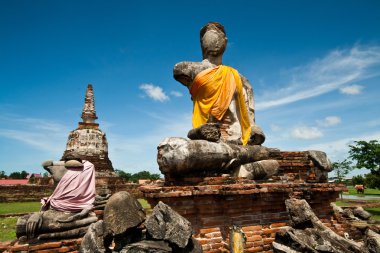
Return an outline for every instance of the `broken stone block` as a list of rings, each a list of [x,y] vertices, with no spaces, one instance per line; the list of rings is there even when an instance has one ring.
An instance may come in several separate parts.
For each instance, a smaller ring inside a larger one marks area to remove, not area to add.
[[[188,243],[190,238],[192,234],[192,230],[191,223],[183,217],[173,210],[167,205],[160,201],[154,208],[151,216],[146,220],[145,225],[148,234],[153,238],[157,240],[166,240],[177,245],[177,246],[181,248],[185,248]]]
[[[90,225],[87,232],[82,241],[80,248],[80,253],[104,253],[105,251],[103,239],[104,232],[103,229],[103,221],[101,220],[97,222]]]
[[[353,210],[353,214],[357,217],[363,220],[368,220],[371,216],[371,214],[363,209],[363,207],[358,207]]]
[[[365,246],[368,250],[371,253],[376,253],[380,252],[380,235],[376,233],[369,229],[366,234],[365,242]]]
[[[110,233],[114,236],[126,232],[130,228],[136,227],[142,223],[145,219],[145,214],[144,210],[141,205],[132,195],[125,191],[120,191],[111,196],[106,205],[104,211],[104,227],[106,233]]]

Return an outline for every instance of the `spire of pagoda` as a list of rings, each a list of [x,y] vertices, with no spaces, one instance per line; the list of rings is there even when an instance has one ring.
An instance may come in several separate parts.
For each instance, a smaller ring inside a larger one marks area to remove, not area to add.
[[[88,84],[87,91],[86,90],[85,100],[82,112],[81,118],[83,119],[83,123],[95,123],[95,120],[99,118],[96,115],[95,105],[94,98],[93,88],[91,84]]]

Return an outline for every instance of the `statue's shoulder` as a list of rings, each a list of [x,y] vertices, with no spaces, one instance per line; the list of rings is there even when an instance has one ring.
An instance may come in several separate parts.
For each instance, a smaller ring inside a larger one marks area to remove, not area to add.
[[[215,67],[215,65],[211,63],[207,60],[204,60],[200,62],[194,62],[186,61],[180,62],[176,64],[175,65],[173,69],[173,75],[176,80],[187,86],[189,86],[192,82],[197,74],[206,69]]]

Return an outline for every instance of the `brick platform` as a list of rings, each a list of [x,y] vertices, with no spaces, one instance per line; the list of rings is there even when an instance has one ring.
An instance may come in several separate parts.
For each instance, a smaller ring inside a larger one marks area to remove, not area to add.
[[[190,221],[194,230],[194,236],[201,244],[205,253],[224,252],[229,252],[229,233],[233,225],[241,227],[246,237],[245,252],[272,252],[272,242],[274,241],[275,233],[289,224],[289,220],[285,205],[285,200],[291,197],[306,199],[318,217],[328,226],[340,234],[344,232],[345,226],[338,223],[334,216],[330,203],[335,202],[341,191],[347,191],[345,185],[340,185],[327,183],[327,171],[323,171],[312,161],[307,152],[280,152],[279,157],[275,157],[280,164],[279,173],[268,181],[254,181],[241,178],[226,177],[180,178],[166,178],[164,186],[152,185],[139,187],[151,206],[155,206],[160,201],[164,202]]]
[[[241,183],[236,182],[232,184],[214,185],[180,186],[144,186],[140,188],[150,205],[154,206],[161,200],[190,221],[193,227],[195,236],[202,245],[204,252],[228,252],[229,244],[229,232],[232,225],[238,226],[242,228],[247,238],[247,242],[245,246],[245,252],[271,252],[271,244],[277,231],[288,224],[289,220],[284,201],[291,196],[305,198],[309,203],[317,215],[321,219],[338,232],[340,228],[332,225],[337,223],[333,217],[333,213],[330,203],[335,201],[341,191],[345,190],[345,186],[325,183],[312,184],[304,183],[248,183],[246,179]]]

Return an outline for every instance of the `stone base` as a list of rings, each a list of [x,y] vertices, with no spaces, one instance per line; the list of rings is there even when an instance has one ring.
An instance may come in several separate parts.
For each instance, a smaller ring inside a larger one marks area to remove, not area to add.
[[[248,180],[232,178],[209,178],[206,185],[180,186],[143,186],[139,188],[152,207],[161,201],[168,205],[191,222],[194,230],[195,237],[201,244],[204,252],[228,252],[230,247],[229,235],[232,225],[241,227],[247,239],[245,245],[245,252],[272,252],[272,244],[276,232],[289,224],[289,220],[284,201],[291,196],[306,199],[318,217],[329,226],[342,234],[345,227],[333,225],[337,223],[333,216],[333,212],[329,202],[335,202],[340,192],[346,190],[346,186],[326,183],[256,183]],[[222,180],[225,184],[219,184]]]

